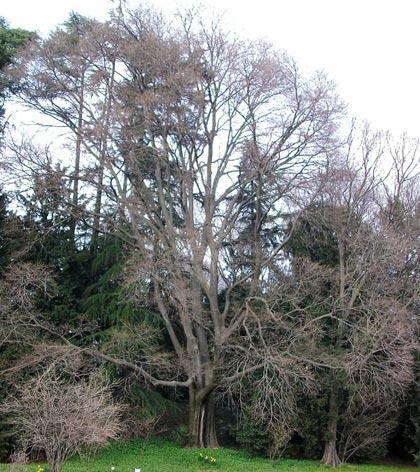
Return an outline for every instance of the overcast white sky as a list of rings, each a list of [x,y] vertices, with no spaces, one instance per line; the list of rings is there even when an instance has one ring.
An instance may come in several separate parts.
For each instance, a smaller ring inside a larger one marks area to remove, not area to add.
[[[370,122],[376,127],[387,129],[398,133],[404,130],[415,136],[420,136],[420,0],[212,0],[200,1],[150,0],[148,4],[153,4],[169,12],[184,3],[190,4],[201,3],[225,12],[225,19],[236,31],[248,37],[261,37],[288,51],[305,70],[324,69],[337,84],[340,94],[349,104],[351,113]],[[0,0],[0,16],[4,16],[12,26],[35,30],[44,35],[56,25],[64,21],[72,9],[86,15],[104,19],[112,5],[109,0]],[[139,4],[134,0],[130,0],[132,5]]]

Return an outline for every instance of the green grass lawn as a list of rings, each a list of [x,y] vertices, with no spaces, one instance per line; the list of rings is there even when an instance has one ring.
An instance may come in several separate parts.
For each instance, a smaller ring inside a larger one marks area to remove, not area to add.
[[[135,468],[141,468],[141,472],[208,472],[212,471],[247,472],[271,471],[294,472],[311,472],[332,471],[329,467],[321,466],[315,461],[282,459],[274,462],[264,458],[250,458],[244,453],[237,450],[224,448],[208,452],[217,459],[217,465],[213,466],[200,462],[198,458],[199,450],[181,448],[174,443],[159,439],[154,439],[145,445],[142,441],[138,440],[115,444],[103,450],[95,457],[91,459],[82,459],[74,458],[65,465],[64,472],[111,472],[111,467],[115,466],[115,472],[133,472]],[[340,472],[396,472],[413,471],[413,467],[403,467],[367,464],[363,465],[348,465],[340,466]],[[1,465],[0,471],[7,471],[6,465]],[[36,470],[36,465],[32,465],[29,469],[32,472]]]

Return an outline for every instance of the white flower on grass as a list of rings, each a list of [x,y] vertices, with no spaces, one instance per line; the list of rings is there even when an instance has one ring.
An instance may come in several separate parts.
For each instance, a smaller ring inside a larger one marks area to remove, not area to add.
[[[111,471],[115,471],[115,466],[112,466],[111,469]]]

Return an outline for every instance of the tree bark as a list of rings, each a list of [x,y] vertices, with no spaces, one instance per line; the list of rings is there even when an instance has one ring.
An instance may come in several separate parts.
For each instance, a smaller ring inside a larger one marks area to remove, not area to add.
[[[93,252],[97,249],[100,230],[102,199],[104,173],[105,161],[107,154],[107,141],[109,133],[110,121],[110,116],[113,97],[113,92],[115,76],[115,58],[112,62],[110,77],[107,86],[106,94],[104,99],[103,122],[103,128],[101,131],[101,136],[99,154],[99,165],[97,181],[97,186],[94,211],[93,228],[91,244],[91,251]]]
[[[189,403],[190,407],[189,416],[189,429],[190,447],[208,448],[218,448],[219,446],[216,433],[215,422],[215,402],[213,392],[207,393],[203,390],[196,391],[194,387],[190,387],[190,394]]]
[[[80,168],[82,138],[83,117],[84,99],[84,89],[85,75],[83,71],[81,78],[79,101],[78,117],[76,135],[76,141],[75,158],[73,178],[72,212],[76,212],[79,201],[79,190]],[[76,217],[72,214],[70,224],[70,240],[75,246],[76,244],[75,237],[77,221]]]
[[[338,408],[336,394],[336,390],[335,386],[333,386],[330,393],[327,435],[328,433],[328,438],[325,445],[323,456],[320,463],[334,467],[338,467],[341,463],[337,451],[337,434],[338,412]]]

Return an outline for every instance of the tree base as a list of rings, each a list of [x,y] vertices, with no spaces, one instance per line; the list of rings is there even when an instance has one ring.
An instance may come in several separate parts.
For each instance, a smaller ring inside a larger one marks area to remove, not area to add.
[[[213,394],[211,394],[203,398],[198,394],[191,398],[190,396],[190,418],[189,435],[190,437],[189,446],[197,448],[208,448],[215,449],[219,447],[215,426],[215,404]]]
[[[321,460],[321,463],[335,468],[341,465],[341,461],[339,458],[337,453],[335,444],[327,444],[325,448],[323,456]]]

